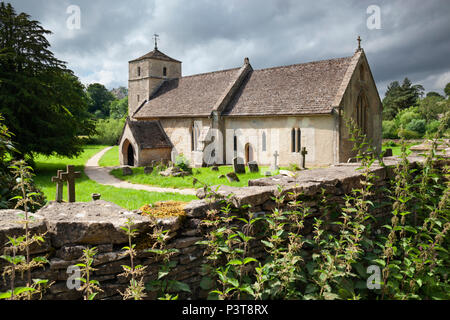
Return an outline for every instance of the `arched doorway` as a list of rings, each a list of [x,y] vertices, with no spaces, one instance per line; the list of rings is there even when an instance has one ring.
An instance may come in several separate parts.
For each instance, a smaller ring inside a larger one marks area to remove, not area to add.
[[[247,163],[254,160],[253,155],[253,148],[250,143],[247,143],[245,146],[245,164],[249,164]]]
[[[131,143],[129,143],[127,150],[127,165],[132,166],[134,166],[134,151]]]

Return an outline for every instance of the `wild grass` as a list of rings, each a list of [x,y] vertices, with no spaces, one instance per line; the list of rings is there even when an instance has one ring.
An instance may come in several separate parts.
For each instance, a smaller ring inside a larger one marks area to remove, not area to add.
[[[107,152],[106,152],[100,160],[99,163],[100,166],[104,167],[119,166],[119,161],[118,146],[114,146]]]
[[[113,202],[122,207],[132,210],[137,209],[144,205],[161,201],[171,200],[178,201],[190,201],[196,199],[196,196],[186,195],[182,195],[175,193],[164,193],[150,192],[138,190],[123,189],[102,185],[89,179],[83,172],[84,165],[88,159],[106,147],[102,145],[87,145],[81,155],[77,158],[72,159],[61,157],[46,157],[38,156],[35,158],[36,164],[36,168],[34,180],[36,184],[42,191],[45,195],[48,201],[55,200],[56,190],[56,185],[51,181],[51,177],[56,175],[57,170],[65,170],[67,164],[75,165],[75,169],[82,172],[82,177],[76,180],[76,201],[83,202],[93,201],[91,197],[92,193],[100,193],[102,200]],[[63,196],[64,201],[67,201],[67,194],[65,185]]]

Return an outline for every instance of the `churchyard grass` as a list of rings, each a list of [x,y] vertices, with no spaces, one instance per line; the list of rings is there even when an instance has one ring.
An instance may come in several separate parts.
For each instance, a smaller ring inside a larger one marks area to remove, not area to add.
[[[264,171],[268,170],[268,167],[260,167],[259,172],[251,173],[247,167],[245,174],[238,174],[240,182],[229,182],[226,177],[218,179],[219,177],[233,171],[232,166],[220,166],[218,171],[212,171],[211,167],[193,168],[193,174],[185,177],[166,177],[162,176],[157,172],[153,172],[150,174],[144,174],[144,168],[140,167],[136,168],[132,168],[134,174],[130,176],[123,176],[121,169],[115,169],[111,171],[112,175],[119,179],[128,181],[132,183],[150,185],[168,188],[193,188],[193,178],[195,178],[203,183],[210,185],[226,185],[236,187],[248,186],[248,181],[252,179],[262,178]],[[277,172],[272,172],[272,174],[278,174],[278,170]]]
[[[100,160],[99,163],[100,166],[104,167],[119,166],[118,146],[114,146],[107,152],[106,152]]]
[[[382,151],[384,151],[388,148],[392,149],[393,156],[400,156],[402,152],[401,153],[401,148],[402,148],[401,144],[396,144],[392,146],[388,146],[384,144],[384,142],[383,141]],[[412,153],[409,151],[410,147],[421,143],[418,142],[408,143],[407,139],[406,141],[406,153],[408,154]]]
[[[138,190],[122,189],[99,184],[89,179],[83,172],[83,168],[88,159],[106,147],[99,145],[87,145],[83,153],[78,157],[73,159],[58,157],[51,157],[37,156],[35,159],[36,167],[34,179],[37,185],[45,195],[48,201],[55,200],[56,187],[55,183],[51,182],[51,177],[56,175],[58,169],[65,170],[67,164],[75,165],[75,169],[82,172],[82,177],[76,180],[76,201],[81,202],[85,202],[92,201],[91,193],[101,193],[101,199],[112,202],[127,209],[132,210],[137,209],[144,205],[160,201],[172,200],[177,201],[190,201],[196,199],[195,196],[170,193],[163,193],[142,191]],[[63,195],[64,201],[67,201],[67,187],[65,184]]]

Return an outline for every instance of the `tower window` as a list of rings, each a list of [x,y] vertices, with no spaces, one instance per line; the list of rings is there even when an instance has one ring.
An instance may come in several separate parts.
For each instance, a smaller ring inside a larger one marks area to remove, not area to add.
[[[140,76],[141,76],[141,69],[139,66],[137,69],[137,75]]]
[[[291,131],[291,152],[295,152],[295,139],[296,133],[295,131],[297,130],[293,129]]]
[[[165,67],[163,67],[163,76],[167,76],[167,68]]]
[[[237,149],[237,137],[238,136],[234,135],[233,145],[233,149],[236,153]]]

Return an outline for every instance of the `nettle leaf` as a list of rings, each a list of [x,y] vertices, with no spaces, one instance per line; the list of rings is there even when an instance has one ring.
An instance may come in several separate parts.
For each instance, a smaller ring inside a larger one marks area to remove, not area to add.
[[[208,290],[211,289],[214,285],[214,280],[213,280],[209,277],[203,277],[200,283],[200,287],[204,290]]]
[[[243,263],[244,265],[249,263],[252,262],[258,262],[258,260],[254,258],[250,257],[248,257],[244,259]]]
[[[229,265],[242,265],[243,263],[242,261],[238,259],[235,259],[230,261],[226,264]]]

